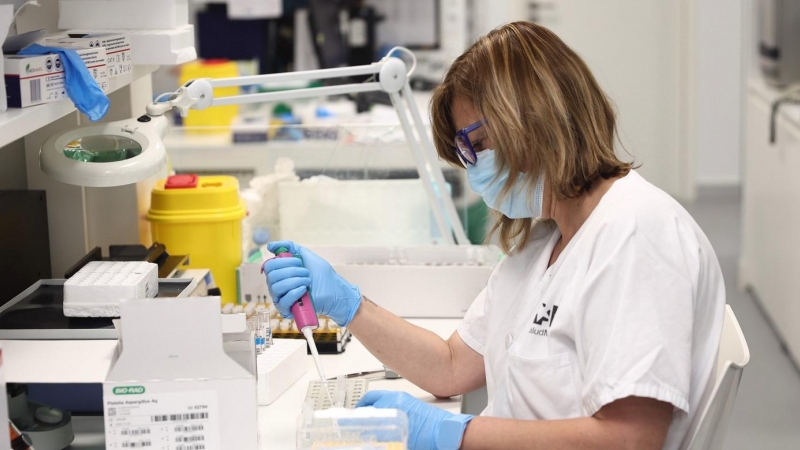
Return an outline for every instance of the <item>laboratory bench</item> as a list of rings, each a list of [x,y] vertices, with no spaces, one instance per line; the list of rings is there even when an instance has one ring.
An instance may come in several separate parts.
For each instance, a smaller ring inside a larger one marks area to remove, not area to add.
[[[117,340],[96,340],[92,341],[50,341],[50,346],[35,345],[36,341],[3,341],[3,356],[7,382],[34,383],[101,383],[105,378],[117,344]],[[307,370],[304,376],[296,382],[270,405],[258,407],[259,449],[295,449],[295,435],[297,419],[301,411],[309,382],[318,378],[311,355],[307,359]],[[383,365],[354,337],[342,354],[320,356],[326,375],[330,378],[351,373],[380,369]],[[76,438],[70,448],[77,450],[99,450],[105,448],[103,416],[76,416],[72,418]],[[390,390],[405,391],[427,402],[455,413],[461,410],[461,396],[439,400],[403,378],[390,380],[382,379],[369,381],[369,390]],[[461,321],[460,319],[410,319],[411,323],[429,330],[446,339],[451,335]]]

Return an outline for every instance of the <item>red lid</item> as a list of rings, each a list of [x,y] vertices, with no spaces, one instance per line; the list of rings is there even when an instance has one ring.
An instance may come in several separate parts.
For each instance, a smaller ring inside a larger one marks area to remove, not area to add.
[[[175,189],[192,188],[196,188],[198,183],[198,176],[194,174],[184,174],[182,175],[174,175],[167,178],[165,185],[165,189]]]

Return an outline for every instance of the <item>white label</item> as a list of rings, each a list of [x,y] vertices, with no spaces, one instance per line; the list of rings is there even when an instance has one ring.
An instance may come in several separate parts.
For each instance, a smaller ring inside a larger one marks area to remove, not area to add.
[[[283,13],[282,8],[282,0],[228,0],[228,17],[231,19],[253,19],[276,18],[281,17]]]
[[[160,450],[220,450],[219,414],[216,391],[196,391],[148,394],[143,386],[111,386],[105,388],[104,401],[106,448],[122,450],[131,449]]]
[[[359,18],[354,18],[350,20],[349,35],[349,44],[353,47],[362,47],[367,45],[368,41],[368,28],[366,20]]]

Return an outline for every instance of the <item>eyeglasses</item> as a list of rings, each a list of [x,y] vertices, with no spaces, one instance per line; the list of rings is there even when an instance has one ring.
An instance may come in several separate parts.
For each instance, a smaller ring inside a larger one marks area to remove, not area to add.
[[[481,119],[481,120],[466,127],[458,131],[454,139],[456,150],[457,148],[458,155],[465,165],[474,165],[477,161],[477,156],[472,144],[468,136],[467,135],[487,123],[487,119]]]

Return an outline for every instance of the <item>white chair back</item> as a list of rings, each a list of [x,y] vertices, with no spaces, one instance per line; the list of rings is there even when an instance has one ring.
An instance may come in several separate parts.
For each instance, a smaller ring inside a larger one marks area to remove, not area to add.
[[[685,450],[721,450],[734,404],[744,367],[748,364],[750,357],[749,349],[742,331],[730,306],[725,305],[725,316],[716,367],[716,382],[711,393],[705,401],[701,403],[699,413],[694,419],[688,435],[681,448]]]

